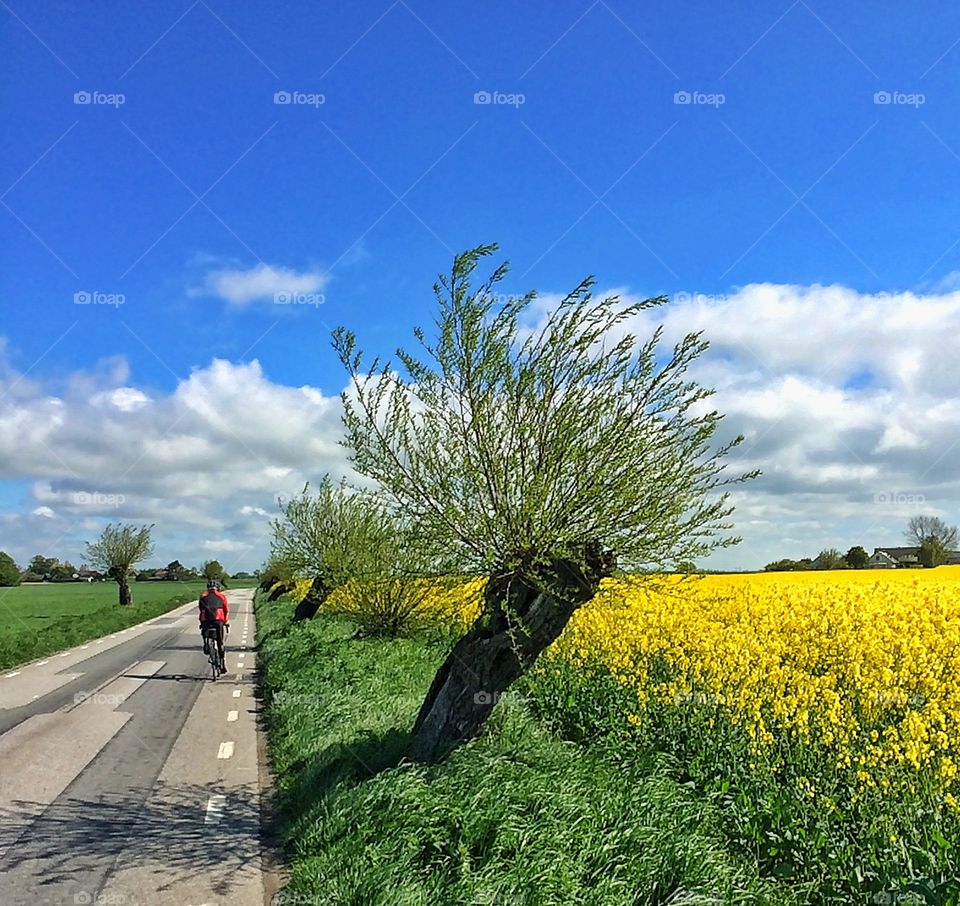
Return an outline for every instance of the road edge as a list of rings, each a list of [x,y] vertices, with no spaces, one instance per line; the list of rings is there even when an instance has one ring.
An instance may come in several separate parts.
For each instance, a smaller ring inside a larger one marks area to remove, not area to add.
[[[254,698],[256,710],[255,717],[257,732],[257,751],[261,824],[261,868],[265,906],[278,902],[277,895],[290,879],[279,830],[280,824],[276,788],[276,779],[269,760],[268,735],[264,717],[263,688],[259,652],[259,622],[257,618],[257,605],[260,588],[255,588],[253,602],[256,632],[253,650],[258,653],[254,678]]]

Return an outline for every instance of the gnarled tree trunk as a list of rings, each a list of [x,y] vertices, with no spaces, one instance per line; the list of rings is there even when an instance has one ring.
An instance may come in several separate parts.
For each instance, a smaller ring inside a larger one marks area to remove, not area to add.
[[[119,605],[126,606],[133,604],[133,597],[127,580],[125,577],[121,579],[118,579],[119,589]]]
[[[615,564],[614,556],[596,544],[585,545],[583,558],[558,558],[538,570],[534,581],[517,573],[490,577],[486,587],[484,613],[456,644],[435,677],[414,725],[408,757],[417,761],[432,761],[459,743],[477,735],[502,693],[532,665],[541,652],[558,637],[576,609],[594,597],[602,578],[611,574]]]
[[[293,618],[294,623],[313,618],[328,594],[328,590],[320,577],[316,577],[307,594],[296,606]]]

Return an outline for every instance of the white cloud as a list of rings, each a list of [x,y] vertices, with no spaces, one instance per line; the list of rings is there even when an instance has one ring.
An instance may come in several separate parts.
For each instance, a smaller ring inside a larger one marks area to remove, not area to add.
[[[242,306],[258,300],[267,300],[272,302],[277,294],[302,294],[315,293],[323,289],[327,281],[326,275],[313,271],[298,272],[286,268],[270,266],[262,263],[248,270],[232,269],[220,269],[209,272],[204,279],[204,291],[190,291],[195,295],[201,292],[219,297],[232,305]]]
[[[296,494],[307,481],[316,483],[326,471],[337,477],[351,473],[341,446],[340,399],[313,388],[286,387],[270,381],[257,361],[240,365],[216,359],[205,368],[196,369],[169,393],[147,393],[130,385],[129,375],[110,368],[74,375],[54,394],[35,381],[30,394],[10,393],[0,409],[0,478],[30,482],[31,499],[22,513],[0,513],[13,557],[26,560],[47,544],[52,554],[82,561],[84,543],[99,534],[89,524],[122,521],[156,525],[156,562],[191,562],[192,552],[216,550],[231,556],[227,569],[255,568],[265,557],[269,544],[269,514],[276,509],[276,497]],[[0,397],[20,378],[0,367]]]
[[[735,489],[735,528],[745,543],[715,557],[716,566],[757,567],[780,557],[813,555],[823,547],[875,546],[899,542],[907,517],[923,511],[960,523],[960,407],[954,363],[960,359],[960,293],[871,295],[836,286],[804,287],[756,284],[721,298],[692,297],[643,314],[629,327],[643,339],[662,321],[665,350],[690,330],[703,330],[712,347],[693,367],[692,376],[717,390],[709,403],[724,415],[722,436],[745,435],[729,469],[762,468],[762,478]],[[5,537],[19,539],[14,556],[28,559],[44,544],[61,545],[63,555],[81,559],[90,519],[157,523],[157,560],[190,562],[191,552],[221,552],[227,569],[254,568],[268,552],[269,518],[279,497],[290,497],[328,471],[336,477],[351,472],[340,440],[340,399],[311,386],[289,387],[272,382],[257,362],[239,365],[216,359],[163,395],[133,386],[124,361],[113,360],[54,389],[33,376],[24,380],[0,360],[0,390],[10,405],[0,409],[0,478],[33,481],[32,499],[21,513],[0,513]],[[555,300],[546,296],[537,302],[541,312]]]
[[[899,542],[907,517],[923,510],[960,523],[960,404],[957,400],[954,362],[960,360],[960,292],[863,294],[845,287],[754,284],[724,296],[680,295],[676,302],[643,313],[625,328],[644,339],[662,322],[664,352],[688,332],[702,330],[711,348],[690,370],[693,377],[717,391],[708,403],[726,416],[720,430],[725,438],[742,433],[746,440],[736,451],[729,470],[763,469],[763,477],[736,490],[736,530],[745,543],[715,556],[714,565],[747,568],[784,556],[814,555],[821,547],[875,546]],[[553,296],[540,299],[541,312],[558,301]],[[620,291],[625,302],[637,299]]]

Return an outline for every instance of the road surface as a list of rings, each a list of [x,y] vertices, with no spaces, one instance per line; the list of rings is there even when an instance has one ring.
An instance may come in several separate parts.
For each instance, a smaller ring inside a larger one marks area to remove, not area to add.
[[[196,605],[189,605],[142,624],[0,675],[0,902],[5,906],[262,906],[264,899],[260,830],[261,821],[258,746],[253,680],[254,643],[253,589],[231,591],[231,631],[227,641],[227,674],[212,683],[197,631]]]

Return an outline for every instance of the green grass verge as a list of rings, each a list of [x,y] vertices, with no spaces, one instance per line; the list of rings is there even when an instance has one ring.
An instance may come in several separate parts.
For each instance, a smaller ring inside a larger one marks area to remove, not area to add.
[[[269,602],[258,596],[258,641],[271,760],[277,778],[281,831],[291,870],[291,882],[277,902],[369,906],[501,904],[507,906],[666,904],[789,904],[794,902],[786,888],[759,880],[756,867],[730,851],[713,807],[671,777],[667,765],[652,756],[628,756],[614,748],[564,741],[532,716],[521,697],[501,700],[483,737],[461,747],[436,766],[412,765],[402,760],[413,718],[445,651],[440,644],[418,639],[352,639],[353,625],[327,615],[293,626],[290,602]]]
[[[6,669],[142,622],[198,597],[205,583],[131,583],[135,603],[127,607],[119,606],[117,584],[105,583],[63,583],[22,586],[0,590],[0,669]]]

